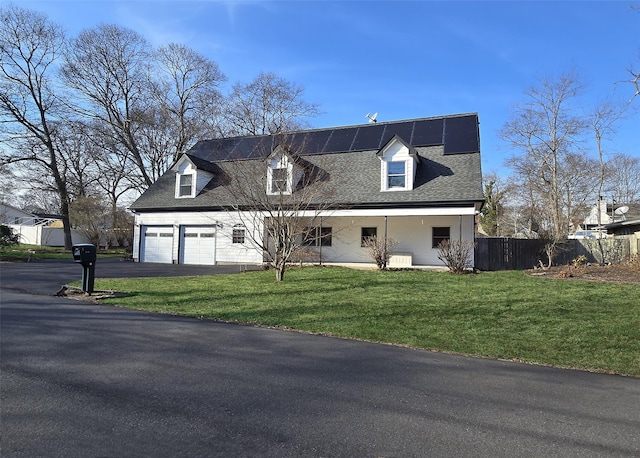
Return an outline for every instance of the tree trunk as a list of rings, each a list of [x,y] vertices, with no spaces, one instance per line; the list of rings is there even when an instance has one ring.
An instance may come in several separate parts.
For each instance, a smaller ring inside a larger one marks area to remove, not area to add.
[[[286,263],[284,262],[280,262],[276,267],[276,282],[279,282],[283,281],[286,268]]]
[[[63,201],[61,205],[61,216],[63,224],[64,238],[65,250],[71,250],[73,243],[72,239],[69,212],[69,206],[67,202]]]

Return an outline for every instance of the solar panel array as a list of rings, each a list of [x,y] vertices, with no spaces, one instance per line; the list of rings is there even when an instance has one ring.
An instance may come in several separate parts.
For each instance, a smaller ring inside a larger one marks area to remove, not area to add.
[[[303,131],[285,135],[241,137],[206,140],[197,143],[188,153],[209,161],[220,161],[266,157],[279,145],[286,144],[295,152],[300,155],[340,153],[358,151],[379,150],[396,135],[414,147],[444,145],[444,154],[461,154],[479,152],[478,118],[476,114],[434,118],[429,118],[399,122],[373,123],[359,126]]]

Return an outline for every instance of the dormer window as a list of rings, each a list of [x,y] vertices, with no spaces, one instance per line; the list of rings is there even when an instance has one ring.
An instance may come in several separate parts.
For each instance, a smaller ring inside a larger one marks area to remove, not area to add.
[[[268,173],[267,194],[271,195],[286,194],[291,194],[293,187],[293,175],[294,165],[287,155],[279,151],[274,153],[268,162]]]
[[[281,192],[286,193],[290,192],[288,185],[289,180],[288,178],[289,174],[287,168],[277,168],[272,170],[271,189],[271,193],[276,194]]]
[[[186,174],[184,175],[179,175],[179,184],[178,197],[191,197],[193,193],[193,174]]]
[[[413,189],[419,159],[416,150],[396,135],[380,150],[377,154],[381,161],[381,191],[401,191]]]
[[[175,172],[176,181],[175,182],[175,198],[195,198],[213,177],[213,171],[210,163],[196,157],[192,157],[186,154],[180,158],[172,168]],[[199,167],[195,165],[198,163]]]
[[[387,175],[388,179],[387,188],[400,188],[404,189],[406,186],[406,161],[392,161],[387,163]]]

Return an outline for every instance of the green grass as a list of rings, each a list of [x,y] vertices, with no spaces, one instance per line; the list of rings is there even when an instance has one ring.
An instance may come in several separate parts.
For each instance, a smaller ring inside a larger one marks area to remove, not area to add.
[[[107,300],[112,303],[137,309],[195,317],[291,328],[319,333],[495,358],[511,359],[551,365],[640,376],[640,287],[636,285],[531,278],[520,272],[499,272],[474,275],[454,275],[442,272],[400,271],[362,271],[337,268],[296,268],[288,270],[284,283],[275,283],[273,271],[253,272],[240,275],[145,279],[96,280],[96,289],[127,291],[131,295]]]
[[[50,259],[73,259],[72,255],[70,250],[66,250],[62,247],[52,247],[33,245],[19,244],[10,246],[0,246],[0,259],[11,261],[26,261]],[[112,248],[106,252],[98,252],[98,258],[111,257],[123,257],[128,255],[123,248]]]

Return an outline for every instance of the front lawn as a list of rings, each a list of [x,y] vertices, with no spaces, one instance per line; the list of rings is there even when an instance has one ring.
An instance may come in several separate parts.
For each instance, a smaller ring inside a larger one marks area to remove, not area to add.
[[[70,250],[65,250],[64,247],[53,247],[23,244],[18,245],[0,246],[0,260],[4,261],[19,262],[29,262],[38,260],[55,259],[74,259]],[[102,250],[98,252],[98,258],[115,257],[125,257],[129,255],[124,248],[111,248],[106,251]]]
[[[280,327],[451,352],[640,376],[640,285],[532,278],[521,272],[497,272],[474,275],[454,275],[442,272],[404,271],[363,271],[338,268],[295,268],[287,271],[285,282],[275,283],[272,271],[252,272],[239,275],[145,279],[96,280],[96,289],[131,292],[129,296],[106,300],[111,303],[137,309],[196,317]]]

